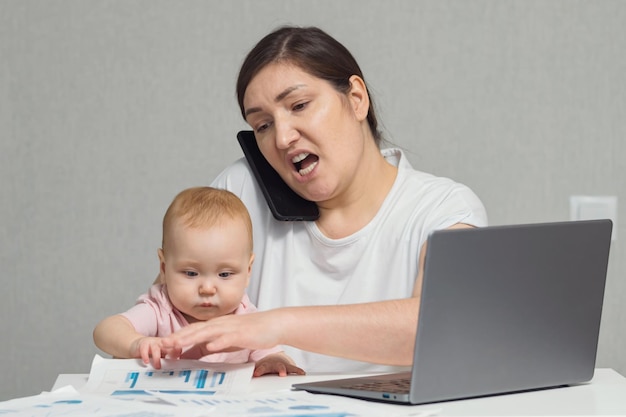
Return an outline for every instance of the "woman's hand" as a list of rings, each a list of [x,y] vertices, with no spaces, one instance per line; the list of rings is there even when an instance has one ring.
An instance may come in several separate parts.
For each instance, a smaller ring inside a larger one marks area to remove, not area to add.
[[[278,310],[272,310],[242,315],[226,315],[204,322],[196,322],[161,340],[160,349],[166,349],[169,355],[176,354],[179,358],[184,347],[191,346],[209,354],[244,349],[258,350],[271,348],[282,343],[282,328]]]
[[[283,352],[269,355],[256,362],[253,376],[257,377],[268,374],[277,374],[282,377],[289,375],[287,374],[305,375],[305,371],[302,369],[296,366],[292,359]]]

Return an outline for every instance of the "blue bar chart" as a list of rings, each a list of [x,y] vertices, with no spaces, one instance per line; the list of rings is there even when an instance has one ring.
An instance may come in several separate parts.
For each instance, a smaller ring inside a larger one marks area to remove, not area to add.
[[[254,368],[254,363],[231,364],[223,363],[211,363],[194,360],[174,360],[162,359],[163,368],[158,369],[144,364],[138,359],[106,359],[96,355],[94,359],[87,383],[83,390],[87,392],[127,399],[137,398],[148,402],[148,397],[154,397],[156,393],[181,395],[192,394],[205,398],[220,394],[245,391],[251,379]]]
[[[214,394],[226,382],[226,372],[207,369],[180,369],[176,370],[169,370],[129,371],[119,375],[123,381],[118,381],[117,389],[111,394],[115,396],[130,395],[137,395],[143,392],[158,392],[182,394],[188,393],[210,395]]]

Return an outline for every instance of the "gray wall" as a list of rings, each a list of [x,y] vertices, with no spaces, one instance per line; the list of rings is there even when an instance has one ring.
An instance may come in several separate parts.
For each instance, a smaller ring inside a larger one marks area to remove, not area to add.
[[[417,168],[457,179],[471,186],[485,202],[492,224],[568,220],[570,194],[619,195],[619,241],[613,242],[597,365],[626,373],[626,313],[625,192],[626,151],[626,1],[425,1],[403,0],[243,1],[67,1],[0,0],[0,265],[2,284],[0,295],[1,366],[0,399],[35,394],[51,387],[58,373],[87,373],[95,352],[90,332],[100,318],[127,308],[156,276],[161,216],[173,196],[184,187],[206,184],[230,161],[240,156],[234,133],[245,126],[239,116],[234,95],[235,74],[246,52],[261,36],[280,24],[319,25],[343,41],[359,59],[377,101],[388,139],[410,151],[410,159]]]

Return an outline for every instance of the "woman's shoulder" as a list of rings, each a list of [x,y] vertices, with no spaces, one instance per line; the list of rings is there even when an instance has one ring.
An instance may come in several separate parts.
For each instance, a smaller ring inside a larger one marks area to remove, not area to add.
[[[266,218],[271,215],[262,192],[245,158],[241,158],[234,161],[219,174],[210,185],[214,187],[228,190],[238,196],[245,204],[249,212],[255,226],[255,235],[261,231],[261,225],[267,223]]]
[[[429,188],[440,189],[443,191],[451,187],[456,187],[467,188],[466,186],[448,177],[440,176],[413,168],[406,155],[400,148],[388,148],[381,151],[386,160],[398,168],[398,176],[400,184],[406,187]]]
[[[229,189],[228,185],[232,186],[238,184],[242,184],[249,183],[252,178],[252,172],[246,160],[243,157],[236,160],[222,170],[214,180],[211,186]]]
[[[395,149],[388,151],[397,162],[398,170],[398,177],[391,198],[394,207],[414,213],[429,213],[429,217],[440,217],[446,219],[446,222],[452,224],[459,221],[464,221],[479,226],[486,225],[486,211],[482,202],[475,192],[467,185],[450,178],[420,171],[413,168],[402,151]]]
[[[244,157],[232,162],[228,167],[227,167],[215,178],[211,184],[214,187],[228,190],[232,192],[244,201],[244,203],[250,203],[258,200],[261,192],[252,173],[251,169]]]

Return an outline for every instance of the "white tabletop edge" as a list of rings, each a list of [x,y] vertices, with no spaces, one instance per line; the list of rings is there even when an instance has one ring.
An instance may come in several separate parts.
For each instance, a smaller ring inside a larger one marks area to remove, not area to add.
[[[474,416],[478,415],[489,416],[541,416],[626,415],[626,378],[610,368],[597,368],[590,382],[569,387],[490,397],[413,406],[391,405],[372,402],[371,407],[397,411],[401,409],[408,411],[412,410],[416,412],[437,409],[437,415],[446,416]],[[292,376],[282,377],[271,375],[251,379],[250,394],[275,393],[291,389],[291,385],[295,383],[331,379],[336,379],[363,375],[310,373],[304,376]],[[53,390],[69,385],[79,390],[87,382],[88,374],[59,374],[52,389]]]

